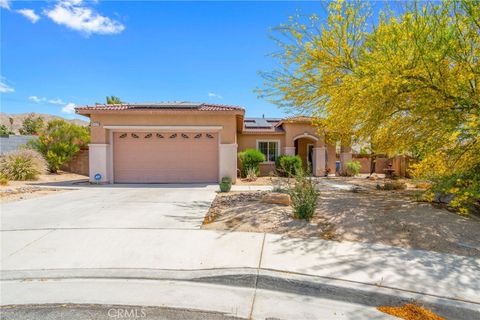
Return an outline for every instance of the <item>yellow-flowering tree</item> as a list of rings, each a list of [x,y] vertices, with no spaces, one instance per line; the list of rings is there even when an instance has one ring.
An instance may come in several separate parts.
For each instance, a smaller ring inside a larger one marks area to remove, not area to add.
[[[379,13],[377,25],[369,25],[371,10],[365,2],[332,2],[328,8],[328,20],[322,21],[315,15],[309,17],[293,16],[288,23],[277,28],[276,40],[281,49],[275,56],[282,66],[278,69],[264,74],[266,88],[259,90],[260,95],[296,112],[313,114],[319,127],[337,133],[345,139],[353,138],[370,142],[374,151],[390,154],[410,154],[419,160],[413,171],[414,176],[430,179],[433,183],[432,193],[451,194],[453,198],[452,204],[465,214],[479,205],[480,191],[480,1],[466,1],[424,2],[408,4],[401,13],[385,11]]]

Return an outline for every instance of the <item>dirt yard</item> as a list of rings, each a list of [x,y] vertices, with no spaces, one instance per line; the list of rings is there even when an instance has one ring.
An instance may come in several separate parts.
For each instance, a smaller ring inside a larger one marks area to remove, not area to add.
[[[38,180],[32,181],[9,181],[6,186],[0,186],[0,203],[2,203],[20,200],[34,198],[57,192],[68,192],[69,189],[58,188],[58,186],[73,186],[77,183],[88,180],[88,177],[76,174],[64,172],[60,172],[57,174],[51,174],[41,175]]]
[[[284,180],[286,178],[272,177],[257,177],[255,181],[249,181],[246,179],[241,178],[237,178],[235,185],[251,185],[255,186],[262,185],[272,185],[272,181],[280,180]]]
[[[440,208],[436,208],[430,204],[414,202],[409,191],[384,191],[375,189],[376,181],[365,182],[361,180],[335,179],[319,183],[320,196],[318,208],[314,218],[308,222],[293,219],[291,207],[261,203],[262,192],[218,194],[206,218],[206,223],[201,227],[207,229],[277,233],[295,237],[319,237],[324,239],[340,241],[344,240],[362,242],[379,243],[407,248],[421,249],[469,256],[480,257],[480,219],[476,217],[467,218]],[[352,190],[348,190],[353,186],[359,187]]]

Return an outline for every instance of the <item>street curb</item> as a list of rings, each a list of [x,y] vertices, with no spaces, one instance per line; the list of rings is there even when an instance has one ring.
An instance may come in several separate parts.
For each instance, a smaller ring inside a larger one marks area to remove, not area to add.
[[[278,271],[253,268],[234,268],[230,269],[176,270],[141,269],[69,269],[10,271],[1,271],[1,281],[13,281],[73,279],[122,279],[129,280],[133,279],[148,280],[171,280],[260,289],[295,294],[310,297],[317,297],[375,307],[385,305],[394,306],[413,302],[435,312],[444,317],[461,320],[480,319],[480,301],[466,301],[405,290],[343,280]]]

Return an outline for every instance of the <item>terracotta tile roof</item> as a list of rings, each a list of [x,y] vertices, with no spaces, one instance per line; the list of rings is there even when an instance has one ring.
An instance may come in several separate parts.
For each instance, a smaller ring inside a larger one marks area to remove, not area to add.
[[[284,134],[285,132],[283,128],[278,127],[274,127],[274,128],[250,128],[244,128],[243,133],[246,134]]]
[[[111,104],[99,104],[92,106],[80,106],[75,108],[76,111],[103,111],[101,110],[110,111],[135,110],[147,110],[151,109],[162,110],[185,110],[208,111],[233,111],[238,110],[243,111],[244,109],[238,106],[234,106],[218,104],[203,103],[181,102],[162,102],[158,103],[139,103]]]
[[[304,116],[300,115],[301,116],[294,116],[283,119],[276,124],[276,126],[280,126],[285,123],[311,123],[313,119],[313,118],[308,116]]]

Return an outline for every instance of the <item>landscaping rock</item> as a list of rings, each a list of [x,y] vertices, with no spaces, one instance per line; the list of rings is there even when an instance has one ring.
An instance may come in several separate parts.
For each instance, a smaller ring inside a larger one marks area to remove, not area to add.
[[[288,206],[291,204],[291,200],[290,195],[284,193],[280,193],[272,192],[273,193],[268,193],[263,196],[262,198],[262,202],[267,203],[274,204],[278,204]]]

